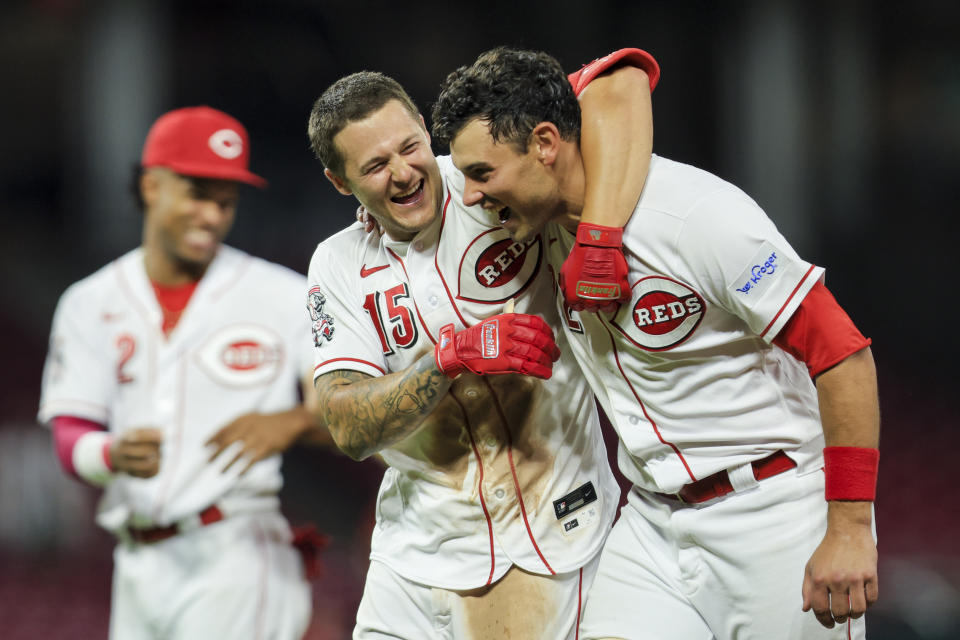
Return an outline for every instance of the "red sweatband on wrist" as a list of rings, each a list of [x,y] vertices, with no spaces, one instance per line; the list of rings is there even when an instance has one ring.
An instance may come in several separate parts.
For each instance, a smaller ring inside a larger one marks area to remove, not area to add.
[[[824,459],[825,485],[825,500],[862,501],[873,501],[875,497],[879,455],[878,449],[859,447],[827,447],[823,449]]]
[[[581,222],[577,228],[576,240],[579,244],[591,246],[620,248],[622,244],[623,229],[619,227],[610,227]]]

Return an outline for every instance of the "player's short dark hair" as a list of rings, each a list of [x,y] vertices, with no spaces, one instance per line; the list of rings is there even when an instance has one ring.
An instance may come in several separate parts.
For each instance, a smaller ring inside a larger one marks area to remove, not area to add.
[[[463,66],[449,74],[441,86],[441,92],[432,110],[432,130],[435,140],[446,145],[471,121],[478,118],[488,123],[491,136],[495,142],[507,141],[524,152],[534,127],[543,121],[555,124],[564,140],[579,141],[581,120],[579,105],[565,72],[559,63],[546,53],[498,47],[480,55],[470,67]]]
[[[344,159],[332,140],[348,124],[365,118],[392,100],[398,100],[415,119],[419,119],[420,113],[414,102],[398,82],[379,72],[362,71],[343,77],[327,88],[314,104],[308,122],[308,135],[311,146],[317,158],[334,174],[343,177]]]

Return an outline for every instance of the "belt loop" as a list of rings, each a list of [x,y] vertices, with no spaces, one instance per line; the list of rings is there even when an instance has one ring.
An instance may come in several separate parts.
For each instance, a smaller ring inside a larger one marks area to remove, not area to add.
[[[726,470],[731,485],[735,492],[741,492],[755,487],[759,485],[759,481],[755,478],[753,467],[751,461]]]

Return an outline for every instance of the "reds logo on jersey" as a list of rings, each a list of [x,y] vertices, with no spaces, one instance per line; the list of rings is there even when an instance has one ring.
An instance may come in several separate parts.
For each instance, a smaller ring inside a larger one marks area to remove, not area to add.
[[[271,382],[280,372],[283,359],[282,338],[272,330],[258,325],[238,324],[229,326],[214,333],[197,351],[196,358],[202,369],[216,381],[224,385],[233,387],[260,386]]]
[[[628,305],[622,305],[612,323],[632,342],[640,348],[651,351],[667,350],[685,341],[696,329],[702,319],[705,305],[701,296],[686,285],[668,278],[659,276],[652,276],[641,279],[633,285],[631,301]]]
[[[323,312],[323,307],[326,302],[325,296],[320,291],[319,287],[312,287],[308,292],[308,298],[307,307],[310,313],[312,321],[312,330],[315,346],[320,347],[324,340],[328,342],[332,339],[334,332],[334,320],[332,316]]]
[[[265,364],[273,355],[272,351],[254,340],[240,340],[227,345],[221,353],[221,359],[224,365],[235,371],[249,371]]]
[[[459,264],[457,299],[492,304],[505,302],[523,291],[535,277],[539,269],[542,257],[542,244],[539,236],[526,243],[515,242],[505,229],[498,227],[484,232],[475,238],[464,253]]]

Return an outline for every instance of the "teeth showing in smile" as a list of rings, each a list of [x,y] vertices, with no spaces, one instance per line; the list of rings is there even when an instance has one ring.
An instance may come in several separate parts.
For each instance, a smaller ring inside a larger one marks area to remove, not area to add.
[[[510,218],[511,214],[510,208],[505,206],[497,211],[498,217],[501,224],[506,222]]]
[[[216,236],[211,231],[202,229],[189,229],[184,235],[184,239],[188,244],[196,246],[208,246],[213,245],[216,241]]]
[[[391,200],[398,203],[403,204],[407,201],[411,200],[421,189],[423,185],[423,181],[422,179],[406,192],[400,193],[392,197]]]

